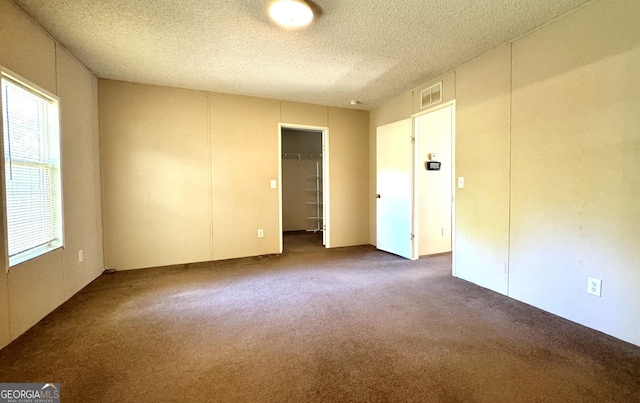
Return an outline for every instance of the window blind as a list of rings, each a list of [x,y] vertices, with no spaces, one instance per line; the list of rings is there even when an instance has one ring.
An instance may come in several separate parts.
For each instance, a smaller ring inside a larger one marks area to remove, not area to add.
[[[8,244],[8,251],[10,262],[22,254],[28,254],[36,250],[59,246],[61,239],[59,149],[58,118],[58,109],[55,102],[18,84],[3,78],[2,82],[3,102],[3,136],[4,146]]]

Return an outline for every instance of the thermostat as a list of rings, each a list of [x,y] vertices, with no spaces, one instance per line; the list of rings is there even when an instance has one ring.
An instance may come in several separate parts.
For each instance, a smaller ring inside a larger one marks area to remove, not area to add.
[[[426,164],[426,169],[431,171],[432,170],[436,170],[434,171],[440,170],[441,164],[440,162],[436,161],[427,161]]]

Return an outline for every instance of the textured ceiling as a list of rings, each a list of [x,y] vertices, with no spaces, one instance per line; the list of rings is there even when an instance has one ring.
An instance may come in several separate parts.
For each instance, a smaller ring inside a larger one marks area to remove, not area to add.
[[[320,14],[308,28],[292,31],[285,30],[271,23],[266,11],[268,0],[13,0],[100,77],[128,81],[346,107],[353,98],[361,101],[360,109],[370,109],[533,29],[582,4],[588,0],[410,0],[388,1],[354,0],[315,0],[312,4]]]

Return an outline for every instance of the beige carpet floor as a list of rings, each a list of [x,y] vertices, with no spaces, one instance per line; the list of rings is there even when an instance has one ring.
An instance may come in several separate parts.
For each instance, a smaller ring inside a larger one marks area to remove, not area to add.
[[[452,277],[450,254],[410,262],[367,246],[327,250],[318,246],[318,234],[287,235],[284,255],[116,273],[102,276],[0,352],[0,382],[61,382],[62,402],[582,402],[640,402],[640,348],[623,342]]]

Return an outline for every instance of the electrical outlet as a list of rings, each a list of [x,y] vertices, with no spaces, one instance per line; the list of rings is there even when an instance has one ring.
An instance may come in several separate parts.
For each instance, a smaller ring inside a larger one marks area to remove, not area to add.
[[[447,229],[444,227],[443,226],[441,230],[442,236],[446,236],[447,234]]]
[[[83,254],[83,250],[79,250],[78,253],[78,262],[83,262],[84,258]]]
[[[601,296],[601,289],[602,281],[599,279],[589,277],[588,280],[588,287],[587,289],[588,293],[599,297]]]
[[[264,233],[263,229],[258,229],[258,238],[262,238],[264,237]]]

